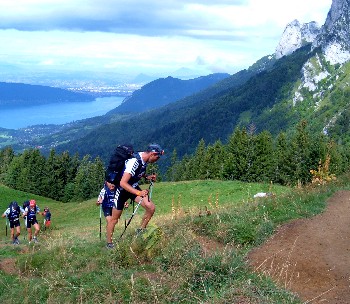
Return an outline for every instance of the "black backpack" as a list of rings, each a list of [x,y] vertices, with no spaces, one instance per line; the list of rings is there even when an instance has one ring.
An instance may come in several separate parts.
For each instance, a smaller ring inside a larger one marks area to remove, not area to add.
[[[20,208],[17,202],[16,201],[12,201],[14,202],[11,202],[9,206],[10,212],[8,215],[8,219],[11,221],[16,220],[18,220],[20,213]]]
[[[133,146],[129,144],[126,144],[122,145],[118,145],[115,150],[110,159],[109,164],[105,173],[105,180],[118,186],[122,177],[124,171],[125,163],[126,160],[132,158],[134,153]]]
[[[28,200],[24,201],[23,205],[23,209],[24,209],[29,206],[30,202],[31,201]]]

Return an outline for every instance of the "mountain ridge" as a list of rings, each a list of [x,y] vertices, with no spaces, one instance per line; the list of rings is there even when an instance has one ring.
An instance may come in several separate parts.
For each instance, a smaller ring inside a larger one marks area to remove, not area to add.
[[[230,76],[228,73],[216,73],[187,80],[183,80],[176,78],[170,76],[166,78],[162,78],[152,81],[144,86],[140,89],[133,92],[131,96],[125,99],[121,105],[107,113],[107,115],[121,113],[134,113],[141,112],[157,108],[186,97],[204,89]]]

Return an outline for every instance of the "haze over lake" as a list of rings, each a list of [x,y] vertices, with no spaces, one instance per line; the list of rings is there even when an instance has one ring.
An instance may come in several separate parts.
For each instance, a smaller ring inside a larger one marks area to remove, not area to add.
[[[76,102],[53,104],[49,104],[30,107],[26,107],[6,109],[0,109],[0,127],[10,129],[18,129],[33,125],[44,124],[62,124],[74,121],[106,114],[109,111],[119,106],[125,97],[104,97],[102,98],[97,98],[91,102]]]

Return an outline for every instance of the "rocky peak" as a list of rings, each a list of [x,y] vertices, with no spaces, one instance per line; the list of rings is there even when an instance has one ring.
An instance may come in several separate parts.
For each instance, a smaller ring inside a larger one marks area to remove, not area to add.
[[[321,46],[326,58],[331,64],[342,63],[350,60],[350,0],[333,0],[330,11],[328,13],[324,26],[322,27],[320,35],[316,38],[313,44],[314,47]]]
[[[277,46],[275,52],[276,60],[283,56],[288,55],[292,53],[297,49],[301,47],[307,43],[310,43],[314,41],[316,37],[320,32],[320,28],[316,22],[312,22],[301,24],[298,20],[294,20],[287,25]]]

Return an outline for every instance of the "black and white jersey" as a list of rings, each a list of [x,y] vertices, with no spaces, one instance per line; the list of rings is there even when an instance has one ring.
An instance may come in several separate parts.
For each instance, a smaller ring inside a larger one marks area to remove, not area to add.
[[[142,153],[144,152],[139,152],[137,157],[132,158],[127,160],[125,163],[125,168],[124,172],[131,174],[131,177],[128,183],[134,187],[135,188],[138,184],[139,180],[143,177],[146,171],[147,165],[142,159]]]

